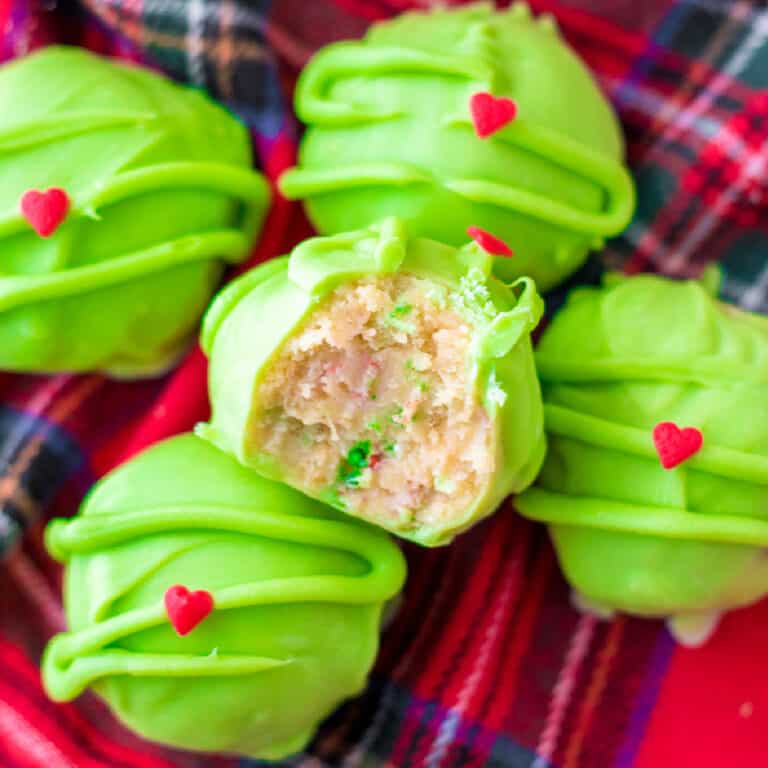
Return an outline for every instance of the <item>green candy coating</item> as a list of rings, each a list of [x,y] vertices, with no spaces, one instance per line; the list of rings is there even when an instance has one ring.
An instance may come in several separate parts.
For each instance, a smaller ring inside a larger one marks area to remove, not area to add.
[[[485,492],[456,519],[414,528],[388,526],[392,532],[427,546],[441,545],[494,511],[508,494],[521,491],[533,482],[546,451],[540,391],[535,370],[530,335],[543,313],[543,303],[531,280],[523,277],[510,287],[491,275],[492,257],[473,242],[458,250],[430,240],[408,237],[404,224],[395,218],[366,230],[306,240],[287,257],[268,262],[228,285],[213,302],[203,324],[202,346],[209,358],[209,390],[212,406],[212,421],[198,426],[197,433],[266,477],[286,482],[286,473],[274,457],[253,447],[249,438],[253,419],[258,409],[255,394],[272,361],[336,287],[369,275],[385,276],[400,273],[427,278],[448,289],[475,327],[468,365],[474,392],[493,425],[498,460],[496,474]],[[338,496],[335,484],[317,496],[326,504],[355,514]]]
[[[536,357],[543,388],[550,450],[537,486],[516,500],[521,514],[548,524],[565,574],[577,591],[596,605],[640,615],[682,617],[709,614],[755,601],[768,592],[768,561],[763,552],[768,543],[768,318],[751,315],[714,300],[703,284],[646,276],[630,278],[611,276],[603,288],[577,289],[542,338]],[[664,420],[702,431],[703,449],[671,471],[663,469],[653,443],[652,428]]]
[[[53,521],[46,532],[50,552],[66,565],[65,604],[70,631],[53,639],[43,658],[43,679],[49,695],[57,701],[73,699],[90,686],[107,701],[118,717],[145,738],[178,747],[277,759],[303,748],[319,722],[347,697],[360,693],[376,655],[382,606],[398,593],[405,576],[404,558],[382,532],[341,516],[284,486],[264,480],[191,434],[155,445],[99,482],[75,519]],[[211,592],[215,610],[184,638],[175,633],[163,608],[164,591],[176,584]]]
[[[161,373],[183,353],[226,263],[245,259],[268,204],[269,190],[263,178],[251,170],[251,147],[245,126],[203,95],[138,67],[119,64],[77,48],[52,47],[0,67],[0,369],[33,372],[104,370],[121,377]],[[62,187],[70,199],[70,212],[52,236],[41,238],[20,213],[20,200],[26,191]]]
[[[497,259],[496,268],[503,278],[531,275],[543,291],[558,283],[582,264],[589,250],[601,247],[605,236],[617,234],[629,223],[634,207],[634,186],[622,164],[623,140],[617,120],[586,67],[561,38],[552,17],[532,18],[527,6],[519,3],[502,11],[485,2],[424,13],[407,13],[391,21],[373,25],[363,40],[335,43],[318,52],[301,75],[296,92],[296,111],[308,127],[301,144],[298,167],[281,177],[281,189],[290,199],[305,199],[310,218],[322,234],[333,234],[363,227],[393,214],[407,222],[414,234],[456,245],[464,243],[468,226],[479,226],[507,242],[516,254],[514,259]],[[513,99],[518,107],[517,119],[485,140],[475,136],[469,109],[470,98],[479,91]]]

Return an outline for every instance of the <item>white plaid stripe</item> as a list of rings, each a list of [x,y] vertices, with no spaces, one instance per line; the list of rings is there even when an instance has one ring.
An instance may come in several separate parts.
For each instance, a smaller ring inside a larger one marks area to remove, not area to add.
[[[204,27],[206,10],[204,0],[189,0],[188,7],[187,54],[187,69],[190,82],[202,88],[205,84],[204,56],[205,54]]]
[[[736,277],[726,274],[721,293],[727,299],[749,311],[758,312],[768,314],[768,262],[762,271],[753,282],[748,283]]]

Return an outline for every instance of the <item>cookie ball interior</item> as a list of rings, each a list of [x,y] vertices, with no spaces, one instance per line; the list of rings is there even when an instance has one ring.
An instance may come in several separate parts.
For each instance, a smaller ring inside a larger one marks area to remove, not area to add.
[[[252,428],[253,447],[276,458],[290,483],[312,495],[337,494],[351,513],[368,520],[402,528],[438,524],[459,515],[485,490],[495,469],[495,431],[476,393],[470,353],[474,328],[456,308],[449,286],[409,274],[368,277],[337,288],[297,334],[285,344],[259,386],[256,396],[258,407]]]

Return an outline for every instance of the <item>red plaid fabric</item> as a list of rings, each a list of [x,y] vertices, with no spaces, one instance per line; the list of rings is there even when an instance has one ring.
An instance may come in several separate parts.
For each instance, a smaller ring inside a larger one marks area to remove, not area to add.
[[[544,531],[517,518],[509,506],[446,549],[426,551],[407,546],[410,576],[402,609],[383,637],[381,656],[365,693],[326,721],[307,752],[283,764],[308,766],[492,766],[496,768],[715,768],[768,765],[768,677],[763,660],[768,641],[768,602],[728,616],[710,644],[696,651],[678,648],[660,623],[623,618],[607,623],[574,612]],[[754,311],[768,312],[768,223],[765,186],[768,139],[768,13],[763,3],[740,0],[534,0],[533,9],[555,13],[566,36],[592,66],[623,120],[639,196],[638,211],[629,229],[549,300],[553,307],[574,283],[595,282],[606,267],[693,275],[714,259],[723,266],[725,298]],[[86,489],[105,471],[152,442],[188,428],[206,416],[205,361],[198,349],[161,382],[115,383],[96,376],[0,377],[0,547],[8,552],[0,571],[0,764],[5,768],[111,767],[216,768],[259,763],[164,750],[127,733],[93,695],[64,706],[47,701],[40,686],[37,659],[47,639],[64,625],[59,596],[61,573],[41,548],[42,523],[50,514],[72,514]],[[336,38],[360,35],[370,21],[430,3],[413,0],[183,0],[0,0],[0,61],[57,39],[160,67],[228,101],[252,126],[261,164],[272,181],[292,163],[297,127],[286,109],[288,93],[299,69],[318,46]],[[252,262],[282,254],[310,231],[298,207],[277,198]]]

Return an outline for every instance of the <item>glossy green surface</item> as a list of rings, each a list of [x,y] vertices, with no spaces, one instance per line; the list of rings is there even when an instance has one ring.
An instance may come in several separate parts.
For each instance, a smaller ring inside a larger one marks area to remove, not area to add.
[[[75,519],[53,521],[46,534],[50,552],[66,565],[65,604],[70,631],[53,639],[43,659],[43,680],[51,698],[68,701],[92,685],[124,723],[148,739],[183,748],[227,752],[277,759],[304,747],[318,723],[344,699],[361,691],[377,652],[382,605],[398,593],[406,574],[401,552],[382,532],[346,518],[284,486],[260,478],[202,440],[186,434],[158,444],[109,475],[95,487]],[[216,609],[188,635],[179,638],[169,623],[162,604],[166,588],[178,584],[212,592]]]
[[[269,201],[267,183],[250,169],[251,153],[246,127],[199,92],[180,87],[149,71],[114,63],[80,49],[55,46],[0,67],[0,370],[43,372],[103,369],[121,377],[161,373],[184,351],[226,263],[246,257]],[[71,199],[70,213],[52,237],[40,238],[21,215],[18,204],[25,191],[61,186]]]
[[[523,278],[510,288],[491,275],[492,258],[473,242],[458,250],[430,240],[409,238],[402,222],[392,218],[372,228],[331,237],[310,239],[296,248],[290,257],[269,262],[233,282],[216,298],[204,321],[202,342],[209,359],[209,389],[213,410],[211,423],[199,426],[198,433],[258,472],[279,481],[286,475],[275,459],[251,444],[251,424],[260,407],[254,394],[272,359],[320,303],[339,285],[367,275],[383,275],[401,272],[429,278],[450,288],[455,307],[467,317],[475,330],[469,363],[475,393],[495,426],[499,468],[486,492],[456,518],[435,526],[392,528],[393,532],[428,546],[448,543],[455,535],[494,511],[503,498],[530,485],[539,469],[545,452],[541,398],[534,367],[530,336],[541,316],[544,306],[531,280]],[[356,512],[342,504],[334,486],[319,496],[323,501],[352,514]]]
[[[544,335],[536,355],[542,381],[550,451],[536,487],[516,500],[523,515],[548,523],[566,576],[578,591],[599,605],[644,615],[686,615],[713,612],[748,603],[768,593],[768,559],[763,554],[768,544],[768,318],[747,314],[713,299],[702,284],[647,276],[629,278],[610,277],[603,289],[577,289]],[[652,428],[663,420],[702,430],[703,450],[671,471],[662,468],[652,441]]]
[[[407,222],[415,234],[459,246],[465,242],[467,226],[476,225],[509,242],[517,257],[497,262],[496,269],[506,279],[524,275],[534,278],[542,291],[556,284],[580,266],[590,249],[601,247],[604,237],[619,233],[628,223],[634,207],[634,186],[622,164],[623,141],[617,119],[585,66],[560,36],[551,17],[532,18],[526,5],[519,3],[504,11],[495,11],[490,3],[477,3],[458,9],[405,14],[391,21],[373,25],[362,41],[336,43],[318,52],[301,75],[296,92],[296,111],[308,127],[301,144],[298,167],[281,178],[281,189],[288,197],[305,199],[310,218],[321,233],[333,234],[367,226],[392,214]],[[516,120],[489,138],[481,140],[474,133],[469,110],[471,95],[480,91],[513,98],[519,107]]]

